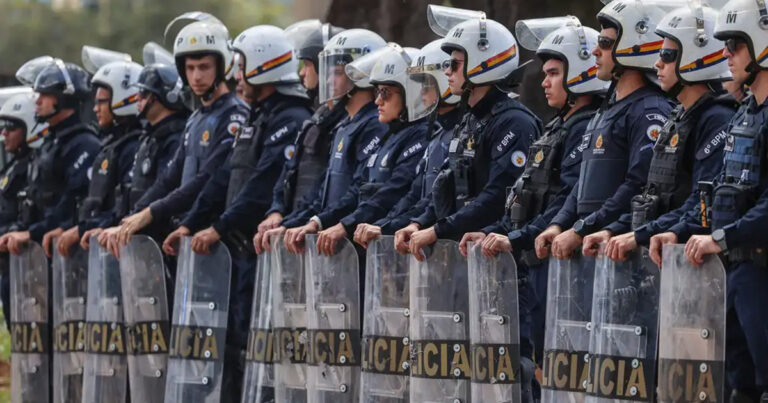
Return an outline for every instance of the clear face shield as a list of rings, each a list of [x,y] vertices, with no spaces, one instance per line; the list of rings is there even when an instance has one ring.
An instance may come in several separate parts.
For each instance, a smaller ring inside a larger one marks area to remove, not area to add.
[[[329,51],[325,50],[319,54],[319,70],[318,74],[319,84],[319,101],[322,103],[340,98],[352,91],[354,85],[345,72],[345,67],[352,62],[355,56],[353,52],[355,49],[346,48],[344,49],[333,49]],[[363,52],[358,52],[358,56]]]
[[[149,42],[143,46],[142,56],[144,65],[157,64],[162,64],[170,66],[175,66],[175,60],[170,52],[169,52],[160,45],[154,42]]]
[[[190,12],[184,13],[173,19],[166,27],[164,33],[164,39],[166,46],[172,46],[178,34],[185,26],[195,22],[201,21],[218,23],[223,25],[219,19],[209,13],[196,11],[194,12]]]
[[[451,28],[460,23],[472,19],[486,19],[485,12],[444,6],[434,5],[429,5],[427,12],[428,23],[433,32],[442,37],[443,37],[449,32]]]
[[[539,47],[542,41],[551,33],[560,28],[569,26],[580,29],[581,25],[577,17],[571,16],[558,17],[522,20],[516,22],[515,31],[515,36],[519,44],[524,48],[531,51],[536,51]],[[584,44],[586,44],[586,37],[584,37]]]
[[[24,63],[16,72],[15,76],[20,83],[27,86],[33,86],[38,74],[47,66],[56,60],[50,56],[39,56]]]
[[[446,94],[441,94],[437,79],[433,74],[442,74],[442,63],[438,64],[408,67],[407,84],[405,91],[406,95],[405,99],[408,112],[409,120],[414,121],[429,115],[438,107],[439,103],[443,96],[450,97],[451,94],[449,88]]]
[[[84,69],[91,74],[95,74],[101,67],[112,62],[121,61],[132,62],[132,57],[128,54],[86,45],[82,49],[81,55]]]

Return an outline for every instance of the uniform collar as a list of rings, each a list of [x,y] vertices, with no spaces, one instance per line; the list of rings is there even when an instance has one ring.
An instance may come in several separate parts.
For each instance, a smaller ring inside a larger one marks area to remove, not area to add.
[[[452,130],[459,122],[461,118],[460,109],[461,108],[457,107],[444,114],[437,116],[436,120],[444,130]]]
[[[489,114],[492,110],[494,105],[505,98],[507,94],[499,90],[493,85],[488,92],[475,106],[470,109],[472,114],[479,118],[481,118]]]
[[[355,122],[366,118],[373,112],[377,114],[377,107],[375,102],[371,101],[361,107],[359,111],[350,119],[348,116],[347,118],[351,122]]]
[[[229,92],[222,95],[218,98],[210,105],[206,106],[202,105],[199,110],[203,113],[208,113],[218,108],[222,105],[227,102],[232,98],[237,95],[233,92]]]
[[[83,124],[78,114],[75,113],[58,123],[57,125],[50,128],[50,131],[53,136],[55,136],[59,133],[63,133],[67,132],[67,129],[71,128],[78,125]]]
[[[156,125],[147,124],[146,130],[151,136],[156,137],[161,137],[174,131],[172,130],[174,129],[164,130],[170,126],[174,126],[177,122],[181,122],[182,126],[186,121],[186,116],[182,113],[174,113],[167,116],[160,121],[155,124]]]

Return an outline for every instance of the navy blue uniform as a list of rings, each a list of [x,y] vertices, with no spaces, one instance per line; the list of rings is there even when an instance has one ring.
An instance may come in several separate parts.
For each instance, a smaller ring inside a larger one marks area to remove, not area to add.
[[[438,238],[460,238],[465,232],[472,232],[491,224],[503,216],[506,191],[523,171],[528,147],[541,135],[541,121],[518,101],[493,87],[464,117],[454,132],[454,136],[449,147],[448,169],[444,169],[437,178],[431,200],[425,212],[421,215],[412,219],[424,228],[433,225]]]
[[[632,214],[625,214],[616,222],[606,227],[614,234],[621,234],[631,231],[633,214],[635,218],[635,227],[647,210],[654,215],[646,218],[650,221],[634,230],[635,238],[638,244],[648,246],[651,236],[666,231],[680,220],[683,214],[693,209],[699,202],[698,182],[703,181],[712,181],[720,171],[722,166],[722,151],[728,124],[734,113],[733,109],[709,94],[702,97],[689,110],[682,110],[682,106],[676,107],[654,147],[654,153],[644,194],[633,202],[634,210],[642,210]]]
[[[332,108],[322,105],[318,108],[310,119],[305,121],[294,141],[293,148],[288,149],[293,152],[292,158],[286,162],[273,190],[273,202],[266,215],[276,212],[284,216],[294,211],[300,211],[311,205],[321,185],[329,161],[331,144],[334,136],[334,129],[339,122],[347,116],[344,102],[337,102]]]
[[[127,198],[132,178],[131,174],[138,145],[138,139],[141,129],[138,121],[133,120],[125,124],[111,127],[102,132],[102,147],[88,172],[90,182],[88,194],[81,204],[78,231],[81,237],[87,230],[95,228],[105,228],[116,224],[121,217],[127,213]]]
[[[363,180],[366,165],[369,159],[377,150],[387,130],[387,126],[378,121],[377,107],[373,101],[361,107],[354,116],[344,118],[335,129],[330,158],[323,182],[312,204],[304,209],[295,211],[284,218],[282,224],[288,228],[305,225],[310,218],[338,202],[353,183]]]
[[[431,137],[420,162],[416,167],[416,178],[413,182],[409,191],[390,211],[387,216],[376,221],[374,225],[379,226],[384,235],[392,235],[398,230],[410,224],[410,218],[423,212],[429,204],[431,191],[435,180],[443,166],[448,155],[448,148],[456,126],[461,116],[459,108],[455,108],[438,117],[432,131]]]
[[[40,243],[45,233],[56,228],[70,228],[76,224],[78,201],[83,200],[87,193],[89,184],[87,173],[100,149],[100,141],[91,128],[82,123],[76,113],[51,128],[42,145],[36,152],[35,158],[30,168],[29,177],[28,198],[44,215],[42,219],[29,225],[28,229],[32,240]]]
[[[148,206],[154,220],[166,220],[186,212],[192,205],[206,183],[224,164],[231,150],[235,135],[240,132],[248,117],[248,107],[232,93],[228,93],[221,96],[208,106],[202,106],[193,113],[188,120],[184,133],[183,141],[166,172],[145,194],[135,205],[135,211],[139,211]]]
[[[580,218],[584,219],[584,225],[579,235],[583,236],[591,234],[615,221],[623,214],[629,212],[632,197],[640,193],[647,179],[653,146],[671,111],[671,105],[656,87],[646,86],[635,91],[619,101],[612,100],[598,110],[597,114],[590,122],[582,139],[583,154],[578,186],[574,187],[560,210],[550,223],[567,230]]]

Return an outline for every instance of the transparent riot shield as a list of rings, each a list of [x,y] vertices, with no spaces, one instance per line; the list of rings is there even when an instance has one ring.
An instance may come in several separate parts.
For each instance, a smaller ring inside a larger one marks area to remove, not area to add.
[[[32,402],[50,402],[50,394],[49,372],[50,366],[49,293],[49,279],[48,262],[41,247],[36,242],[28,242],[19,255],[10,254],[10,296],[12,301],[11,312],[11,398],[13,403]]]
[[[275,237],[271,240],[272,250],[272,257],[275,261],[272,277],[273,287],[273,325],[276,345],[274,359],[275,397],[277,402],[290,402],[301,403],[306,402],[307,365],[306,360],[307,334],[306,330],[307,324],[306,283],[304,255],[290,253],[286,250],[281,237]]]
[[[394,248],[394,236],[383,236],[369,243],[367,248],[362,350],[361,403],[400,402],[407,402],[409,398],[409,371],[410,363],[409,332],[410,301],[409,291],[409,256],[398,253]]]
[[[521,398],[520,383],[520,353],[517,279],[517,267],[514,259],[510,253],[501,253],[493,258],[487,258],[481,252],[480,245],[469,243],[468,248],[469,311],[472,370],[471,397],[473,402],[519,402]]]
[[[272,252],[264,252],[258,255],[250,325],[247,346],[246,362],[243,386],[242,403],[251,403],[274,402],[274,369],[273,364],[275,347],[274,342],[274,335],[272,327],[272,283],[271,278],[275,261],[272,256]]]
[[[130,390],[132,400],[148,403],[158,403],[164,400],[168,353],[169,331],[169,319],[165,277],[165,267],[161,250],[153,239],[145,235],[134,235],[128,245],[121,249],[119,264],[124,305],[124,311]]]
[[[57,248],[53,247],[53,314],[54,336],[53,340],[54,348],[54,403],[77,402],[82,401],[82,391],[85,356],[85,331],[86,307],[88,287],[88,253],[75,244],[70,250],[68,258],[60,255]]]
[[[360,355],[360,317],[358,257],[352,244],[346,238],[336,244],[336,253],[330,257],[319,254],[316,246],[317,236],[307,236],[306,241],[307,322],[308,351],[307,356],[307,400],[311,403],[350,403],[359,401]]]
[[[426,260],[420,263],[412,257],[410,263],[410,304],[411,308],[410,327],[411,366],[410,397],[413,402],[469,402],[470,394],[469,312],[467,262],[460,253],[456,242],[448,240],[438,240],[435,244],[424,249]]]
[[[595,258],[575,254],[569,259],[549,258],[548,287],[545,334],[542,371],[542,402],[554,402],[583,403],[586,398],[586,388],[589,368],[588,357],[591,323],[590,325],[594,280]]]
[[[604,255],[605,244],[601,244],[595,267],[592,312],[592,328],[589,353],[590,365],[587,395],[587,402],[653,401],[655,392],[656,358],[658,338],[658,317],[660,282],[659,268],[650,260],[647,248],[639,248],[629,253],[625,262],[615,262]]]
[[[165,402],[172,403],[180,402],[191,403],[203,402],[211,403],[220,401],[228,314],[231,271],[231,258],[228,250],[224,244],[219,242],[212,246],[210,254],[202,255],[193,252],[190,245],[191,237],[184,237],[180,242],[180,250],[177,267],[173,309],[171,337],[165,398]]]
[[[664,245],[661,278],[659,360],[659,373],[658,402],[722,402],[724,381],[726,290],[726,274],[723,264],[717,256],[710,256],[706,258],[702,267],[693,267],[684,256],[684,245]]]
[[[97,237],[93,236],[90,241],[88,261],[88,296],[86,314],[86,350],[83,383],[83,403],[95,403],[109,401],[124,402],[127,394],[128,373],[127,362],[127,343],[124,322],[122,293],[119,261],[107,250],[99,245]]]

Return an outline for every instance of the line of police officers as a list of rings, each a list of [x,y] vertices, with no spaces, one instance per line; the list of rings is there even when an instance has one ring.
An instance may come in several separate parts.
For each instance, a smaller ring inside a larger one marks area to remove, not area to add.
[[[764,233],[768,219],[765,171],[768,83],[768,14],[764,1],[732,0],[720,10],[679,2],[614,0],[598,13],[599,33],[571,17],[520,21],[515,39],[509,29],[479,13],[447,22],[429,21],[442,37],[421,49],[402,48],[365,29],[344,30],[312,19],[282,29],[266,25],[251,27],[232,40],[219,20],[205,18],[182,27],[173,44],[174,65],[114,61],[103,65],[91,76],[79,66],[49,58],[33,60],[18,72],[33,88],[6,101],[0,110],[5,149],[13,155],[0,180],[0,250],[18,254],[29,241],[39,242],[50,257],[54,246],[65,258],[76,248],[89,249],[92,237],[117,257],[135,233],[150,234],[170,257],[179,253],[179,240],[189,236],[192,251],[205,255],[221,240],[233,256],[222,394],[225,401],[240,400],[257,256],[272,250],[271,240],[279,235],[290,253],[304,253],[306,235],[317,233],[317,251],[331,257],[344,237],[365,248],[381,235],[393,235],[396,251],[425,260],[423,249],[441,239],[457,239],[465,257],[472,241],[489,257],[512,251],[518,266],[519,328],[523,400],[533,401],[541,396],[533,371],[542,358],[547,282],[547,257],[594,256],[602,242],[608,258],[621,262],[638,246],[650,247],[650,257],[660,266],[662,245],[686,242],[686,257],[698,267],[707,255],[720,254],[727,266],[727,384],[732,402],[768,400],[767,266]],[[520,71],[518,43],[542,59],[546,100],[559,114],[546,126],[510,92]],[[79,109],[92,96],[99,130],[94,130]],[[191,91],[200,103],[189,116],[184,91]],[[10,308],[8,275],[2,279],[3,306]],[[235,70],[240,98],[226,84]]]

